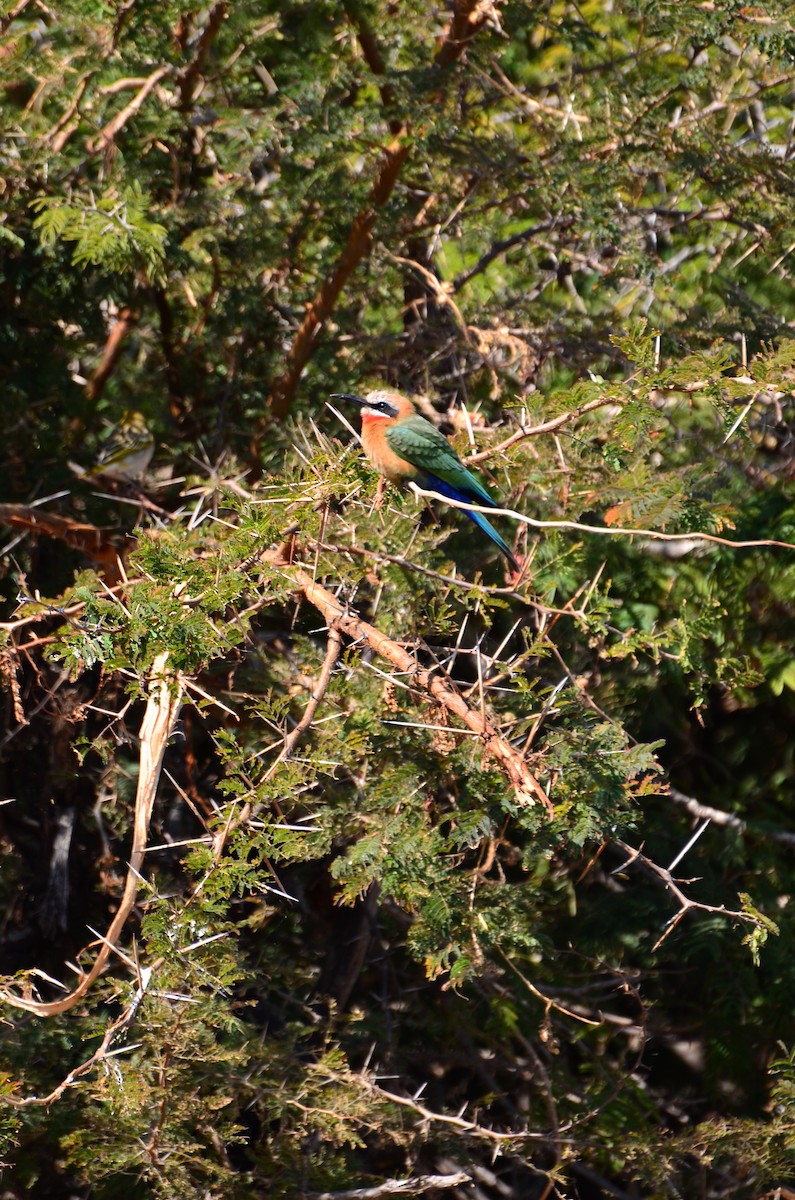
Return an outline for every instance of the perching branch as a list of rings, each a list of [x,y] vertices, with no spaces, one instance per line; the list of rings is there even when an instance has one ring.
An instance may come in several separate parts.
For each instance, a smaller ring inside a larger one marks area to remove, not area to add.
[[[150,674],[149,695],[140,731],[140,761],[135,806],[132,847],[124,888],[116,914],[104,936],[100,938],[101,945],[91,969],[82,975],[76,988],[60,1000],[49,1002],[36,1001],[0,990],[0,999],[11,1006],[42,1017],[56,1016],[68,1011],[86,994],[103,970],[134,906],[140,882],[150,821],[167,743],[176,723],[182,701],[183,683],[179,675],[168,667],[168,653],[164,652],[155,657]]]
[[[638,536],[667,542],[700,541],[723,545],[735,549],[770,547],[795,550],[795,544],[772,539],[761,539],[734,541],[715,535],[697,532],[681,534],[668,534],[653,530],[616,527],[594,526],[567,520],[540,521],[515,510],[475,505],[453,499],[420,487],[412,481],[408,486],[419,496],[441,500],[449,506],[466,511],[477,512],[489,516],[504,516],[537,529],[568,529],[604,536]]]

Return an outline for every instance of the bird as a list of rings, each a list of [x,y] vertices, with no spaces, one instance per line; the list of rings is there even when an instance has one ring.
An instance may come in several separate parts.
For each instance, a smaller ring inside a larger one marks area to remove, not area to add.
[[[433,424],[418,413],[412,400],[397,391],[382,389],[367,392],[363,397],[352,393],[334,393],[330,398],[355,403],[361,408],[362,444],[366,455],[376,470],[390,482],[398,484],[413,482],[424,489],[456,501],[497,508],[497,503],[473,473],[463,464],[449,441]],[[496,545],[516,572],[520,566],[507,543],[481,512],[462,510]]]
[[[70,464],[77,473],[85,477],[105,476],[120,481],[138,480],[145,472],[154,453],[155,441],[143,415],[139,411],[127,410],[109,432],[101,448],[95,465],[87,470]]]

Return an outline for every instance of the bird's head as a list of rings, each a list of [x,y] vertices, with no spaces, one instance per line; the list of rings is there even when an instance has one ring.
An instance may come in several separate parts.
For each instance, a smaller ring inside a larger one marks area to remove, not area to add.
[[[361,409],[362,421],[375,421],[381,419],[393,420],[408,416],[416,411],[412,401],[398,392],[384,389],[378,389],[366,393],[364,397],[353,394],[332,394],[331,398],[344,400],[359,405]]]

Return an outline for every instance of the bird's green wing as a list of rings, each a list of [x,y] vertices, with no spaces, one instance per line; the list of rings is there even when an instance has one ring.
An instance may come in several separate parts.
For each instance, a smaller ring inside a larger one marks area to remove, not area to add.
[[[446,437],[433,425],[417,413],[387,428],[385,436],[389,447],[396,453],[429,477],[435,477],[463,493],[462,498],[472,497],[487,505],[494,505],[494,500],[475,476],[463,465]]]

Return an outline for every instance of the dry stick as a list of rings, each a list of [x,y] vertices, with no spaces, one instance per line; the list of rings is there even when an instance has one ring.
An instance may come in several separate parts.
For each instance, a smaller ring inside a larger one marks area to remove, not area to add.
[[[441,500],[449,506],[469,512],[481,513],[488,516],[504,516],[538,529],[569,529],[593,534],[611,536],[638,536],[667,542],[686,541],[704,541],[737,549],[767,547],[774,547],[795,550],[795,544],[772,539],[761,539],[736,541],[704,533],[666,534],[656,530],[601,526],[594,526],[567,520],[540,521],[513,510],[494,507],[481,506],[455,500],[434,491],[422,488],[410,481],[409,486],[417,495]]]
[[[519,805],[526,805],[539,800],[551,816],[555,812],[549,797],[522,757],[479,712],[472,708],[456,690],[448,676],[439,669],[429,670],[421,667],[416,658],[408,653],[397,643],[372,625],[345,609],[335,597],[301,568],[291,567],[290,574],[309,602],[321,612],[330,627],[334,624],[357,642],[365,642],[370,648],[393,664],[399,671],[407,674],[413,687],[430,694],[436,702],[463,721],[465,725],[479,735],[487,752],[495,758],[513,786]]]
[[[136,796],[132,846],[124,888],[117,912],[103,938],[101,947],[90,970],[82,976],[77,987],[63,999],[48,1003],[29,1000],[0,990],[0,999],[12,1006],[43,1017],[55,1016],[70,1010],[87,992],[100,974],[112,952],[135,903],[141,876],[151,815],[167,743],[174,728],[181,705],[183,684],[178,674],[168,668],[168,652],[163,652],[154,659],[150,675],[149,695],[140,731],[140,765]]]
[[[469,1173],[461,1171],[454,1174],[421,1176],[402,1180],[389,1179],[374,1187],[359,1188],[336,1192],[305,1192],[305,1200],[382,1200],[383,1197],[399,1195],[413,1196],[432,1190],[448,1188],[471,1183],[473,1179]]]
[[[400,139],[409,136],[406,127],[395,123],[393,130],[394,137],[385,150],[365,206],[355,217],[336,266],[325,278],[314,298],[306,305],[306,312],[288,353],[286,369],[273,385],[269,401],[270,417],[280,419],[290,411],[301,375],[312,354],[317,333],[332,311],[348,279],[370,248],[371,236],[380,209],[385,205],[391,194],[410,151],[409,145]],[[470,40],[488,19],[489,7],[478,0],[456,0],[451,24],[434,58],[434,66],[448,67],[461,56]],[[264,426],[262,421],[252,440],[252,454],[256,462],[259,458],[258,449]]]

